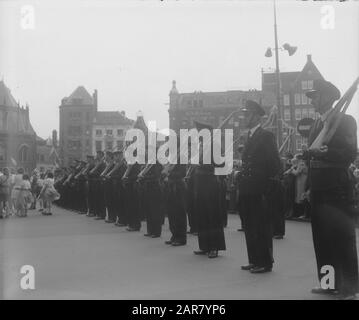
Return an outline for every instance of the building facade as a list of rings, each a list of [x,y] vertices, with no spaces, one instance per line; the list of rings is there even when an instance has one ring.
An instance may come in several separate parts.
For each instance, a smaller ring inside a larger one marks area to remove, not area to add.
[[[19,103],[16,102],[10,91],[6,86],[4,82],[0,81],[0,168],[7,167],[23,167],[28,174],[36,167],[36,134],[30,122],[29,115],[29,107],[20,107]]]
[[[114,150],[122,148],[126,132],[134,122],[126,117],[124,112],[112,111],[98,111],[98,105],[97,90],[95,90],[92,97],[83,86],[79,86],[68,98],[63,98],[60,107],[60,128],[59,155],[62,165],[68,166],[75,160],[85,160],[87,154],[94,154],[98,150]]]
[[[245,105],[245,101],[250,99],[258,102],[263,106],[266,111],[265,122],[271,111],[272,107],[276,105],[276,78],[274,72],[266,72],[262,71],[262,86],[261,90],[252,90],[246,91],[236,90],[220,92],[207,92],[179,93],[176,86],[176,82],[173,81],[171,90],[169,95],[170,99],[169,108],[169,120],[170,128],[176,131],[182,128],[193,128],[193,119],[210,124],[215,128],[233,111]],[[283,150],[294,152],[300,152],[307,143],[307,139],[300,136],[296,129],[299,121],[304,118],[311,118],[315,119],[318,115],[310,104],[310,100],[306,97],[305,92],[313,87],[313,81],[316,79],[322,79],[323,77],[313,62],[311,55],[307,55],[307,59],[306,63],[301,71],[289,72],[280,72],[281,84],[281,103],[283,111],[282,118],[285,122],[283,128],[283,141],[289,135],[288,142]],[[243,125],[243,114],[237,113],[224,128],[228,128],[233,129],[235,145],[234,151],[238,143],[242,143],[241,139],[247,132]],[[277,135],[277,114],[274,114],[272,123],[265,127]],[[294,134],[290,133],[294,130]]]
[[[93,122],[97,111],[97,91],[95,90],[92,97],[83,86],[79,86],[70,96],[62,99],[59,109],[60,115],[60,125],[59,154],[62,165],[68,166],[70,164],[76,159],[80,160],[85,159],[87,154],[93,154],[92,143]]]
[[[93,124],[92,139],[92,150],[98,151],[99,150],[109,150],[111,151],[120,150],[123,148],[126,131],[132,127],[134,121],[129,119],[125,117],[125,112],[107,111],[101,111],[96,113]]]
[[[48,170],[52,171],[60,165],[59,157],[58,153],[57,136],[57,131],[53,129],[52,138],[44,139],[37,137],[37,163],[36,168],[41,172],[45,172]]]
[[[169,121],[170,129],[174,130],[178,133],[180,129],[189,129],[194,127],[193,121],[198,121],[210,124],[217,129],[225,119],[234,111],[244,107],[246,100],[253,100],[263,105],[268,114],[270,109],[265,96],[258,90],[253,90],[245,91],[237,90],[221,92],[207,92],[179,93],[176,86],[176,81],[173,81],[171,90],[169,95],[170,99],[169,108]],[[239,144],[242,144],[247,131],[243,124],[243,114],[240,112],[235,114],[223,128],[226,129],[233,129],[234,151],[234,156],[236,159],[239,155],[235,152]]]
[[[304,118],[310,118],[315,119],[318,115],[310,104],[310,100],[306,97],[305,92],[312,89],[314,80],[319,79],[323,79],[323,77],[313,62],[311,55],[307,55],[307,59],[306,63],[301,71],[289,72],[280,72],[281,84],[281,104],[283,107],[282,119],[290,126],[295,129],[295,134],[290,137],[290,146],[289,151],[296,153],[301,151],[303,147],[307,146],[307,139],[301,136],[296,130],[299,121]],[[275,96],[276,88],[275,72],[262,72],[262,93],[268,93],[266,96],[270,97],[269,104],[274,105],[276,104]],[[289,133],[285,130],[284,130],[284,136]]]

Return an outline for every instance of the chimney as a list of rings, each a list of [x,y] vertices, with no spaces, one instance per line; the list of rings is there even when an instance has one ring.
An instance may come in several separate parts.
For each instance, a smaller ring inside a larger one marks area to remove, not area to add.
[[[58,131],[54,130],[52,132],[52,142],[54,147],[57,148],[57,132]]]
[[[311,54],[307,54],[307,62],[312,62],[312,58]]]
[[[97,89],[95,89],[93,95],[95,110],[97,113],[98,105],[98,93]]]

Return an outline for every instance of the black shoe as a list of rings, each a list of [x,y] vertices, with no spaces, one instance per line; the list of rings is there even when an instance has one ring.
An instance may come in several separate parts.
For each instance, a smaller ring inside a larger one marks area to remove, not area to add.
[[[218,256],[218,250],[212,250],[208,252],[208,258],[217,258]]]
[[[128,225],[122,223],[116,222],[115,225],[119,227],[124,227]]]
[[[151,235],[151,238],[159,238],[161,236],[159,235]]]
[[[172,240],[169,240],[165,241],[165,244],[170,245],[174,244],[173,243],[173,241]]]
[[[249,271],[255,267],[253,264],[247,264],[249,265],[241,266],[241,268],[242,270]]]
[[[284,238],[284,236],[282,235],[276,235],[272,238],[275,239],[279,240]]]
[[[254,274],[265,273],[270,272],[272,271],[272,267],[271,266],[269,267],[255,267],[250,270],[250,272]]]
[[[103,220],[104,218],[105,217],[97,216],[96,215],[95,220]]]
[[[238,232],[241,232],[245,230],[242,228],[237,229]]]
[[[140,229],[136,228],[129,227],[125,229],[130,232],[140,231]]]
[[[86,214],[87,217],[95,217],[95,215],[93,214]]]
[[[186,242],[178,242],[174,241],[176,242],[172,242],[172,246],[182,246],[186,245]]]
[[[107,223],[115,223],[115,220],[108,219],[104,221]]]
[[[207,255],[208,252],[206,251],[199,250],[197,251],[192,252],[196,255]]]
[[[143,235],[146,237],[152,237],[152,234],[147,233]]]
[[[320,287],[316,287],[312,289],[311,288],[311,293],[315,294],[332,295],[337,295],[339,294],[338,290],[332,289],[324,289]]]

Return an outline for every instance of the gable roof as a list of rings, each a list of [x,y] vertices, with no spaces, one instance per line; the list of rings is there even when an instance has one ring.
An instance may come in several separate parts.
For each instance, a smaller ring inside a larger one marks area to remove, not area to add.
[[[64,97],[63,104],[66,105],[90,105],[94,104],[94,102],[93,98],[89,93],[84,87],[85,86],[78,86],[72,93],[69,97],[65,98]]]
[[[132,125],[134,121],[124,116],[121,112],[117,111],[98,111],[94,119],[94,124],[101,125]]]
[[[0,83],[0,105],[5,106],[13,107],[17,107],[18,105],[11,93],[9,89],[6,86],[3,80],[1,80]]]

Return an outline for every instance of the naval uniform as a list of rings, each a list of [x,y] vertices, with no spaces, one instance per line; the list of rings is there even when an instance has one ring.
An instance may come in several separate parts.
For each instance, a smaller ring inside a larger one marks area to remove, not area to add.
[[[187,236],[187,222],[186,211],[185,207],[186,201],[185,197],[186,195],[186,189],[184,180],[183,180],[186,174],[186,166],[182,164],[176,164],[173,169],[169,172],[167,185],[166,192],[167,211],[169,224],[169,228],[172,235],[170,241],[173,243],[185,244]]]
[[[244,147],[242,158],[243,166],[238,181],[240,212],[242,216],[247,248],[249,264],[259,268],[267,268],[271,270],[273,264],[272,225],[271,213],[268,209],[268,200],[267,195],[271,185],[271,179],[277,175],[280,167],[280,160],[274,136],[271,132],[265,130],[259,126],[248,139]]]
[[[196,214],[198,215],[198,242],[200,251],[206,252],[222,250],[226,250],[225,239],[223,227],[223,215],[220,206],[220,187],[217,178],[214,173],[214,165],[210,164],[201,164],[196,167],[194,177],[194,197]]]
[[[309,185],[310,191],[312,235],[317,264],[318,278],[322,278],[321,268],[325,265],[333,266],[335,271],[335,287],[340,293],[350,295],[358,292],[358,261],[357,256],[354,212],[352,204],[353,187],[349,174],[349,165],[355,160],[357,148],[357,128],[355,119],[351,116],[344,114],[339,126],[329,143],[327,152],[317,152],[313,153],[309,151],[306,155],[309,156]],[[323,127],[322,119],[317,119],[310,130],[308,142],[310,146]]]

